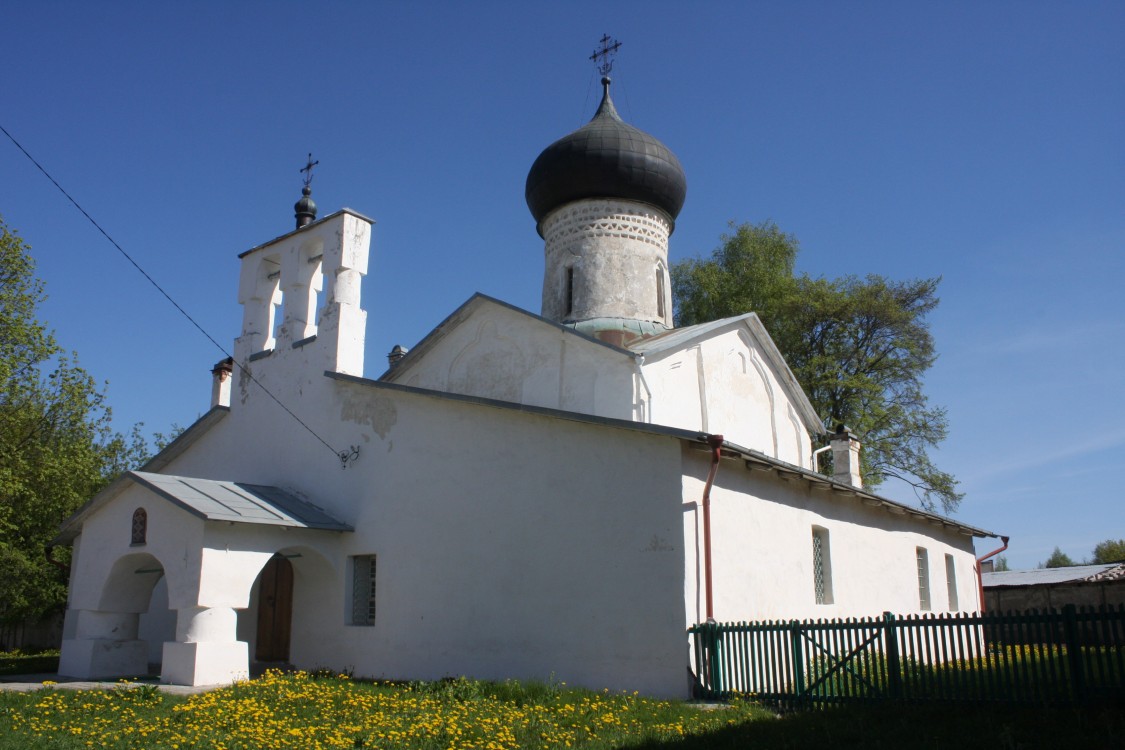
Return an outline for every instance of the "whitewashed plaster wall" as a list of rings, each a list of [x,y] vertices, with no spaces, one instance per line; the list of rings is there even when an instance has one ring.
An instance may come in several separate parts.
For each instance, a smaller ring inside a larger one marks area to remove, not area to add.
[[[807,480],[784,481],[772,472],[746,469],[743,461],[723,459],[711,495],[711,515],[714,606],[717,621],[877,616],[886,611],[902,614],[920,612],[916,549],[928,550],[931,611],[940,612],[949,610],[944,555],[954,557],[955,583],[959,611],[979,610],[972,537],[943,526],[866,505],[858,498],[813,488]],[[687,567],[685,594],[689,624],[705,620],[701,497],[710,463],[710,453],[685,449],[684,520]],[[813,572],[813,525],[828,530],[833,604],[816,604]]]
[[[276,485],[300,495],[357,529],[340,535],[324,558],[336,579],[295,591],[291,660],[300,666],[350,668],[358,674],[382,677],[431,678],[462,674],[488,678],[562,679],[572,684],[635,690],[658,695],[685,695],[679,456],[678,440],[332,380],[328,378],[274,377],[269,368],[273,356],[253,362],[258,376],[334,446],[359,445],[360,455],[347,469],[321,444],[251,386],[242,401],[237,390],[229,416],[163,472]],[[349,556],[378,555],[376,626],[348,626]],[[292,561],[297,574],[305,557]],[[249,537],[262,533],[246,526]]]
[[[309,590],[306,599],[324,607],[323,595],[334,590],[335,572],[327,561],[339,546],[332,542],[339,533],[201,520],[141,486],[131,485],[90,515],[75,547],[65,640],[92,638],[116,642],[119,649],[134,640],[145,641],[145,660],[120,672],[130,675],[164,659],[164,643],[176,640],[176,632],[201,609],[245,610],[249,606],[251,588],[263,566],[275,552],[294,553],[305,559],[295,566],[295,591]],[[105,670],[98,659],[89,664],[81,659],[82,650],[64,644],[62,673],[85,677],[105,675],[87,673],[89,669]],[[246,663],[231,664],[229,669],[205,657],[202,662],[220,682],[246,675]],[[146,541],[142,544],[131,543],[132,517],[139,507],[147,514]],[[83,625],[84,621],[121,621],[104,633]],[[131,625],[127,622],[129,613],[142,615]],[[103,650],[114,644],[102,643]]]
[[[743,329],[737,328],[695,343],[687,348],[654,356],[642,366],[652,392],[651,422],[722,435],[729,441],[798,466],[811,468],[811,439],[771,364],[758,345]]]
[[[635,374],[632,357],[497,304],[482,302],[475,306],[468,318],[456,326],[424,353],[421,361],[411,362],[403,377],[392,377],[393,381],[412,386],[544,407],[624,419],[634,419],[637,412]]]

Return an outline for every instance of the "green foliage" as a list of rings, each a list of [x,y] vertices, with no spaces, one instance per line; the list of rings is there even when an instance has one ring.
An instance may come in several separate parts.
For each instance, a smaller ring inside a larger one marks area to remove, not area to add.
[[[59,653],[57,649],[28,652],[16,649],[8,652],[0,652],[0,676],[43,673],[54,673],[58,670]]]
[[[43,283],[34,276],[34,264],[27,245],[0,220],[0,572],[0,623],[43,617],[65,601],[66,574],[47,560],[47,546],[61,522],[116,474],[143,459],[148,449],[136,428],[128,437],[110,431],[110,412],[103,393],[88,374],[58,346],[51,333],[36,318],[37,307],[44,298]],[[68,552],[60,549],[59,562],[68,563]]]
[[[678,325],[691,325],[754,311],[763,322],[822,420],[827,434],[844,423],[863,440],[862,459],[865,485],[875,488],[889,476],[912,484],[923,507],[953,512],[961,499],[954,476],[935,467],[928,452],[947,437],[946,410],[930,406],[923,390],[923,376],[937,357],[925,317],[939,304],[936,292],[940,278],[894,281],[875,275],[826,279],[794,274],[798,239],[782,232],[771,222],[733,226],[709,259],[689,259],[672,266],[671,275]],[[831,474],[830,456],[822,468]]]
[[[1047,568],[1051,568],[1068,567],[1078,564],[1058,547],[1056,546],[1051,554],[1048,558],[1040,567]]]
[[[1108,539],[1094,546],[1092,564],[1098,564],[1111,563],[1125,561],[1125,539]]]
[[[994,567],[994,572],[1005,572],[1010,570],[1009,564],[1006,556],[1001,555],[996,559]]]

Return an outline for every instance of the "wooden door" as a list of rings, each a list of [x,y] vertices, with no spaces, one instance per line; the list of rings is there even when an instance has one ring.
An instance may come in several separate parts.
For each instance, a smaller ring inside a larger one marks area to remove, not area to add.
[[[293,571],[291,563],[281,555],[274,555],[264,568],[260,576],[257,631],[255,657],[256,661],[269,662],[288,662],[289,656],[292,605]]]

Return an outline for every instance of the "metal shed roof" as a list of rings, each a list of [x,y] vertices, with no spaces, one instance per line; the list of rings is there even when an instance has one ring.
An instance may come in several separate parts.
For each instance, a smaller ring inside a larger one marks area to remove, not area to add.
[[[1003,587],[1058,584],[1104,580],[1117,578],[1125,576],[1125,562],[1104,564],[1012,571],[1001,571],[981,574],[983,587]]]
[[[318,508],[277,487],[159,474],[131,470],[126,476],[194,515],[210,520],[340,531],[352,531],[351,527],[333,518]]]

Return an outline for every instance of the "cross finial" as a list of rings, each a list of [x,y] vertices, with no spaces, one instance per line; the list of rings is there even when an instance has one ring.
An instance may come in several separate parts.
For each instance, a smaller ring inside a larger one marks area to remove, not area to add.
[[[311,153],[309,152],[306,166],[299,170],[300,172],[305,174],[304,181],[304,187],[309,188],[313,177],[312,171],[315,166],[319,164],[319,160],[313,162]]]
[[[612,68],[613,61],[612,57],[623,44],[606,34],[600,39],[601,48],[595,50],[589,59],[594,61],[600,74],[603,78],[608,76]]]

